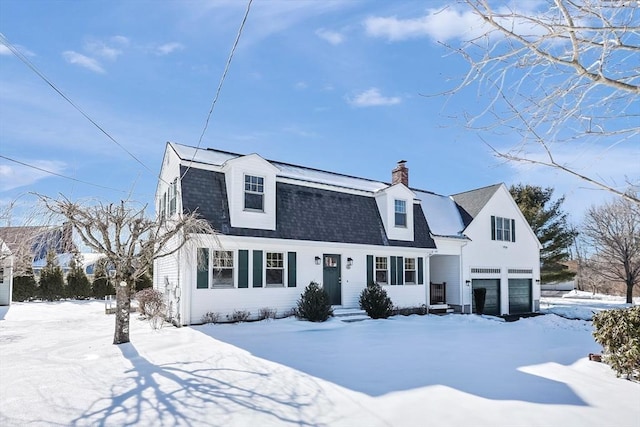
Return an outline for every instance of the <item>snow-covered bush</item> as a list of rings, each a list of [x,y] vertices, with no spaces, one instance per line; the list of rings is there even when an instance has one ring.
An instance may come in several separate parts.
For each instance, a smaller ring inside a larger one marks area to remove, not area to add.
[[[386,292],[379,284],[371,282],[361,293],[359,300],[360,308],[366,311],[368,316],[374,319],[387,318],[393,314],[393,304]]]
[[[277,309],[269,308],[270,307],[265,307],[260,309],[258,316],[258,320],[275,319],[277,314]]]
[[[226,316],[228,320],[235,323],[248,321],[247,320],[249,319],[251,313],[249,311],[241,310],[234,310],[232,314]]]
[[[220,318],[220,313],[212,312],[207,312],[201,317],[201,321],[203,324],[214,323],[218,323]]]
[[[604,362],[608,364],[616,371],[618,376],[625,376],[631,379],[640,380],[640,305],[631,308],[620,310],[604,310],[593,316],[594,334],[595,340],[604,347]]]
[[[150,321],[151,325],[156,329],[160,327],[164,321],[166,313],[166,305],[164,301],[164,297],[162,293],[152,288],[148,288],[136,293],[134,297],[138,302],[138,310],[146,319]]]
[[[314,322],[325,322],[333,313],[329,299],[329,296],[325,289],[321,287],[318,283],[312,281],[305,289],[297,303],[296,314],[297,318],[305,319]]]

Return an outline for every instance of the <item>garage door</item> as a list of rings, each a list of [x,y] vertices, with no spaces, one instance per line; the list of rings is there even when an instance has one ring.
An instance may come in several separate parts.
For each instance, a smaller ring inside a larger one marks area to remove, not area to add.
[[[532,311],[531,307],[532,303],[532,279],[509,279],[509,313],[512,314],[527,313]]]
[[[472,279],[472,289],[482,288],[486,288],[486,296],[485,301],[484,314],[493,315],[500,315],[500,279]],[[476,313],[475,300],[472,297],[473,312]]]

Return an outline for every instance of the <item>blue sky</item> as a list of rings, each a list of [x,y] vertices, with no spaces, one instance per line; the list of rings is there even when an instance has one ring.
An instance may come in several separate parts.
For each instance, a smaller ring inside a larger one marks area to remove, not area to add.
[[[586,207],[610,197],[580,181],[550,169],[505,163],[495,158],[478,136],[462,127],[462,112],[482,104],[481,94],[469,90],[454,97],[432,96],[452,88],[467,71],[466,63],[438,42],[455,43],[469,35],[474,22],[460,5],[441,11],[446,1],[277,1],[255,0],[201,145],[244,154],[256,153],[266,158],[378,180],[390,181],[390,172],[398,160],[408,160],[411,186],[447,195],[500,182],[555,186],[557,195],[566,194],[565,208],[577,222]],[[108,202],[129,198],[151,205],[166,141],[197,146],[247,4],[243,1],[92,1],[0,0],[0,32],[46,77],[117,142],[112,141],[6,48],[0,44],[0,155],[74,179],[55,176],[0,158],[0,209],[17,199],[17,205],[31,203],[30,192],[81,200],[92,196]],[[561,153],[574,167],[591,172],[614,185],[623,185],[628,177],[637,177],[640,152],[637,141],[611,149],[606,155],[584,148],[578,153]],[[515,143],[507,137],[494,141],[497,145]]]

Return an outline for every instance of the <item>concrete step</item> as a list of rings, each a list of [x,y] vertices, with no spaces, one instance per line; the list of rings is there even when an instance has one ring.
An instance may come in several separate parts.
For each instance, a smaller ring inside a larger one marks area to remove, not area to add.
[[[347,308],[335,307],[333,313],[334,317],[344,322],[353,322],[365,320],[370,319],[365,310],[362,310],[358,308]]]

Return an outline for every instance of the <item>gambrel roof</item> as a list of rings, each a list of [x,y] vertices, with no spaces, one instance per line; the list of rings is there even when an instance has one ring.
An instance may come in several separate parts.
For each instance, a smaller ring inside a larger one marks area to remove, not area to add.
[[[414,204],[414,241],[388,240],[374,198],[347,192],[341,192],[281,182],[276,182],[276,230],[267,230],[231,227],[227,193],[224,173],[181,166],[183,211],[190,212],[197,210],[203,218],[207,219],[218,232],[229,235],[346,243],[388,246],[400,246],[430,248],[435,248],[435,244],[430,234],[426,219],[419,204]]]

